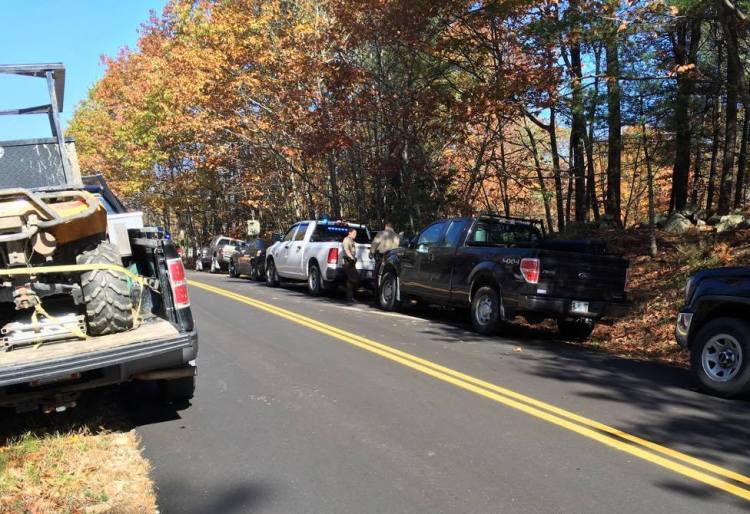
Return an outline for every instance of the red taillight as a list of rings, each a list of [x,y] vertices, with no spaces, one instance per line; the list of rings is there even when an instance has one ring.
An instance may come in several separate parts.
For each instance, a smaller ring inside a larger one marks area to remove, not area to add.
[[[339,251],[338,248],[330,248],[328,254],[327,260],[328,264],[337,264],[338,262]]]
[[[526,282],[533,284],[537,284],[539,280],[540,270],[540,263],[539,259],[533,258],[523,258],[520,263],[520,269],[523,276]]]
[[[168,259],[167,263],[172,293],[175,306],[176,309],[185,308],[190,306],[187,282],[182,259],[178,258],[176,259]]]

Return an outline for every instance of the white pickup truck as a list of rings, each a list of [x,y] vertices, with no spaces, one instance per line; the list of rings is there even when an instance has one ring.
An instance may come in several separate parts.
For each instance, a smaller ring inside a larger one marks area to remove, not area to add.
[[[367,227],[359,224],[321,220],[315,221],[310,220],[299,222],[293,225],[282,239],[267,250],[266,267],[267,284],[275,288],[281,280],[307,281],[309,294],[316,295],[334,289],[336,285],[345,281],[343,266],[343,240],[351,227],[357,229],[356,246],[356,266],[363,284],[372,284],[375,273],[375,261],[370,256],[371,235]]]

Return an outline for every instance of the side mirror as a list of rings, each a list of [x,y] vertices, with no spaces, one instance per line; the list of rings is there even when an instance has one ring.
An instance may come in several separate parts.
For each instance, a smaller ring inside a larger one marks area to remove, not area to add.
[[[425,244],[421,244],[416,247],[416,252],[421,254],[425,254],[428,253],[428,246]]]
[[[271,237],[271,240],[274,242],[278,242],[282,240],[283,239],[283,235],[279,233],[273,233]]]

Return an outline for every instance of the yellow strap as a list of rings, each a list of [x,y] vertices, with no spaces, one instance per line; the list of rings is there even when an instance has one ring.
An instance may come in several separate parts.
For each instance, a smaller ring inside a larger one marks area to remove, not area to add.
[[[98,270],[109,270],[124,274],[140,285],[138,304],[133,310],[133,329],[138,328],[140,320],[140,311],[142,303],[143,291],[144,286],[158,292],[159,281],[138,275],[121,266],[102,263],[95,263],[91,264],[61,265],[53,266],[0,269],[0,276],[16,276],[58,273],[84,272]],[[46,312],[39,302],[34,308],[31,319],[35,332],[39,331],[38,315],[42,315],[54,322],[58,323],[68,329],[74,336],[85,340],[91,338],[87,334],[80,330],[76,323],[63,324],[55,317]],[[41,346],[43,342],[40,340],[34,347],[35,349]]]
[[[47,313],[41,305],[36,303],[34,313],[32,314],[32,318],[36,318],[37,313],[44,316],[48,319],[61,325],[67,328],[72,334],[81,339],[89,339],[90,337],[85,333],[78,328],[77,323],[72,323],[64,324],[57,318]]]
[[[142,283],[138,295],[138,301],[137,306],[134,307],[133,314],[133,329],[138,328],[140,323],[140,311],[142,303],[143,295],[144,291]]]
[[[90,264],[62,265],[19,268],[0,269],[0,276],[34,275],[43,274],[61,273],[82,272],[98,270],[109,270],[118,272],[124,274],[139,284],[144,285],[155,291],[158,291],[158,281],[141,276],[132,272],[126,268],[114,264],[96,263]]]

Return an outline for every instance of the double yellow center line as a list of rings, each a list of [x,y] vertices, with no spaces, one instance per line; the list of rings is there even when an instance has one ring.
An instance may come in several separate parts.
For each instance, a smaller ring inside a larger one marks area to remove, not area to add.
[[[750,477],[666,447],[547,403],[471,376],[400,350],[279,307],[205,283],[189,280],[190,285],[225,297],[275,315],[329,336],[458,387],[568,430],[612,448],[619,450],[697,481],[750,501],[750,489],[742,486],[750,486]]]

